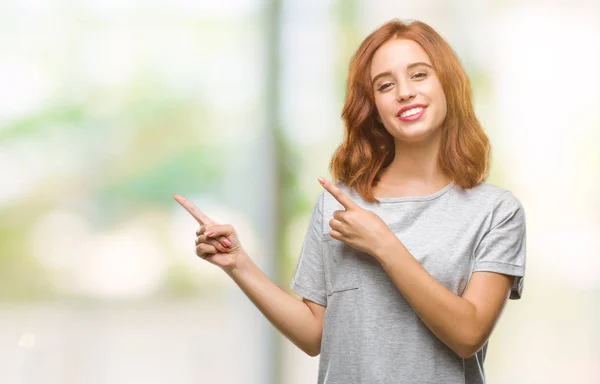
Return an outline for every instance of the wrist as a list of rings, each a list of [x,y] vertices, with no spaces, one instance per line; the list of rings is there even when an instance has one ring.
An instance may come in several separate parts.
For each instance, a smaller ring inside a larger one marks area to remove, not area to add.
[[[399,244],[401,244],[398,238],[392,233],[387,237],[383,240],[379,242],[377,247],[374,251],[373,255],[376,260],[381,263],[386,259],[389,255],[394,253],[394,249],[397,249]]]
[[[235,264],[227,268],[224,268],[224,271],[231,277],[235,279],[241,275],[248,270],[249,265],[251,261],[249,257],[246,252],[242,249],[240,249],[237,259]]]

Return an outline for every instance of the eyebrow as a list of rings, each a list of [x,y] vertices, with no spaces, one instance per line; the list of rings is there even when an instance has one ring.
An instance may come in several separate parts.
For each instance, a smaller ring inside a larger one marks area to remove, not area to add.
[[[425,62],[416,62],[408,65],[407,68],[409,70],[415,67],[420,66],[425,66],[430,68],[433,69],[433,67],[429,64]],[[380,73],[374,77],[372,81],[372,85],[381,77],[388,76],[392,74],[391,71],[386,71],[381,73]]]

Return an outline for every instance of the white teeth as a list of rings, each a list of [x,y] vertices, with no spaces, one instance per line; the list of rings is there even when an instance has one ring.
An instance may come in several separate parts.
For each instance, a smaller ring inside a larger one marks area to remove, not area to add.
[[[413,115],[418,113],[422,111],[424,109],[420,107],[418,107],[406,111],[402,113],[401,113],[400,117],[405,117]]]

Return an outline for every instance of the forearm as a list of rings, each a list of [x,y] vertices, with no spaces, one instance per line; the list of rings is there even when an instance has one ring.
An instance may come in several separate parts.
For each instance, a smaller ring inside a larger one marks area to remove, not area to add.
[[[299,348],[311,356],[319,355],[322,333],[322,325],[313,314],[308,306],[302,301],[288,294],[270,280],[246,254],[235,269],[226,273],[230,276],[254,304],[274,326]]]
[[[476,307],[467,300],[454,294],[432,277],[412,255],[400,241],[398,240],[378,250],[376,258],[381,264],[400,292],[430,330],[437,337],[462,358],[470,355],[478,339],[476,321]]]

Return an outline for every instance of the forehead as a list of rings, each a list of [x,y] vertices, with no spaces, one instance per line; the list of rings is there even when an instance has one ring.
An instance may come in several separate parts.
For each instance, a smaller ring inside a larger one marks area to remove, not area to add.
[[[386,42],[380,47],[376,51],[371,62],[370,73],[372,78],[379,73],[399,69],[405,69],[409,64],[417,62],[424,62],[432,65],[431,61],[428,55],[419,44],[412,40],[397,38]]]

